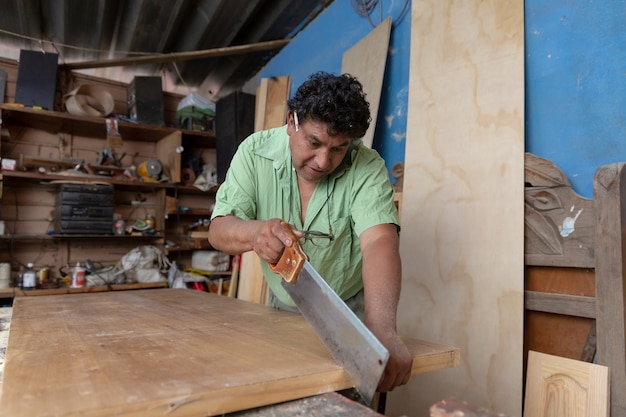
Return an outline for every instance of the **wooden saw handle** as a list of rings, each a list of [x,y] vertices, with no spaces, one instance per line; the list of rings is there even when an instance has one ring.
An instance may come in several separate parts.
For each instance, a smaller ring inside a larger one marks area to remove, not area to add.
[[[294,283],[301,271],[305,261],[308,259],[306,255],[299,244],[298,239],[293,233],[289,224],[283,221],[281,223],[291,236],[292,243],[291,246],[286,246],[280,258],[276,264],[269,263],[269,266],[272,271],[279,274],[289,283]]]

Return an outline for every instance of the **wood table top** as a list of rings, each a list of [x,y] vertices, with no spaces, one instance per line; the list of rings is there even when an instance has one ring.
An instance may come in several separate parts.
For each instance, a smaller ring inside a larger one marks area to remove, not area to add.
[[[302,316],[261,305],[213,294],[184,289],[144,290],[16,298],[14,304],[3,378],[0,394],[0,416],[41,416],[212,416],[349,388],[351,383]],[[459,349],[412,339],[404,339],[414,355],[413,374],[457,366],[459,359]]]

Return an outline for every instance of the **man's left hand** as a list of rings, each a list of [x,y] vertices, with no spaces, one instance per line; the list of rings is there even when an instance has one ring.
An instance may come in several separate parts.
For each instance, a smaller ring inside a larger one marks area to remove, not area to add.
[[[387,364],[379,383],[377,391],[381,392],[392,391],[395,387],[406,384],[409,380],[411,376],[412,362],[412,355],[404,343],[395,331],[388,331],[387,334],[377,336],[381,343],[388,349],[390,356]]]

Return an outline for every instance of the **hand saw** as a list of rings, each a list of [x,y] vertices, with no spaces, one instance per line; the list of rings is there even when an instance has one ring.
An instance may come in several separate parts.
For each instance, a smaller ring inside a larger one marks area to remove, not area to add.
[[[277,264],[270,264],[270,268],[283,277],[282,285],[293,300],[302,314],[325,345],[335,360],[345,371],[362,399],[367,405],[371,404],[379,381],[389,357],[389,352],[317,272],[309,262],[296,237],[287,223],[283,222],[283,226],[290,232],[293,244],[285,249]]]

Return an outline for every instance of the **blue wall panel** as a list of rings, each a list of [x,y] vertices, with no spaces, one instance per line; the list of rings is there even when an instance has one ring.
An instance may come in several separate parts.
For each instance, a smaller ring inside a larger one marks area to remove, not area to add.
[[[366,17],[359,15],[352,7],[350,0],[335,0],[322,14],[312,22],[272,59],[260,73],[261,78],[287,75],[291,77],[291,96],[297,87],[308,78],[311,73],[321,70],[337,74],[341,72],[343,53],[352,47],[374,29]],[[377,25],[389,16],[394,22],[391,33],[389,49],[377,124],[372,148],[377,150],[385,160],[389,170],[398,162],[404,162],[407,114],[410,41],[410,0],[379,1],[369,18]]]
[[[593,176],[598,167],[604,164],[626,160],[625,116],[626,112],[626,34],[625,26],[626,4],[623,0],[587,1],[561,1],[525,0],[526,26],[525,30],[526,48],[526,150],[556,163],[569,178],[575,191],[588,198],[593,198]]]

